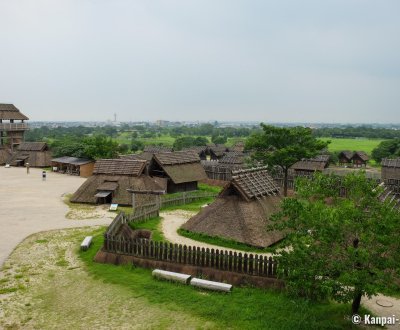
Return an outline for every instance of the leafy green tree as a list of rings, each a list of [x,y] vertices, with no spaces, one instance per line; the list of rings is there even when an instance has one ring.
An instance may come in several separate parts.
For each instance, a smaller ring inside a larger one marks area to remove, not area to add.
[[[295,198],[286,198],[283,202],[281,212],[275,215],[273,228],[286,231],[287,236],[277,253],[278,269],[278,276],[285,280],[286,286],[290,293],[314,299],[333,299],[339,302],[352,302],[352,313],[358,313],[362,296],[371,296],[382,288],[392,284],[399,274],[400,258],[400,242],[398,235],[400,228],[400,213],[387,202],[379,201],[380,189],[373,181],[366,178],[365,172],[351,174],[343,178],[318,174],[311,180],[303,179],[298,181]]]
[[[116,158],[118,155],[118,143],[111,139],[103,135],[96,135],[92,137],[87,137],[83,139],[84,148],[84,152],[86,156],[93,159],[110,158]]]
[[[143,142],[142,142],[138,140],[132,140],[131,144],[131,148],[132,152],[138,152],[136,151],[142,150],[144,149],[144,145]]]
[[[252,135],[246,142],[246,149],[254,151],[252,158],[255,160],[271,167],[278,166],[282,169],[284,176],[284,196],[287,196],[287,185],[289,168],[298,161],[304,158],[311,158],[317,155],[322,149],[326,148],[329,143],[318,140],[312,135],[311,129],[302,127],[282,128],[261,124],[263,132]]]
[[[126,144],[120,144],[118,147],[118,152],[122,154],[126,154],[129,150],[129,146]]]
[[[174,150],[181,150],[184,148],[188,148],[194,146],[202,146],[207,144],[208,142],[207,138],[203,137],[184,136],[182,137],[178,137],[175,141],[173,145]]]
[[[213,135],[211,139],[212,142],[216,144],[225,144],[227,141],[227,136]]]
[[[398,157],[400,156],[400,139],[391,139],[393,140],[382,141],[372,152],[372,157],[375,161],[379,163],[383,158]]]

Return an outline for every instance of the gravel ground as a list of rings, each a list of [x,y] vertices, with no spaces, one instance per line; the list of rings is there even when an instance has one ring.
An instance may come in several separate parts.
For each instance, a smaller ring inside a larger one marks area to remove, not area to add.
[[[30,174],[26,174],[26,169],[12,167],[10,168],[0,167],[0,222],[2,230],[0,232],[0,264],[1,266],[14,248],[24,239],[33,233],[55,229],[109,224],[111,220],[116,214],[106,212],[102,207],[97,208],[95,213],[92,218],[83,220],[69,219],[66,216],[70,211],[69,207],[63,202],[63,196],[74,192],[86,180],[80,177],[48,172],[46,181],[42,181],[41,173],[42,169],[30,168]]]

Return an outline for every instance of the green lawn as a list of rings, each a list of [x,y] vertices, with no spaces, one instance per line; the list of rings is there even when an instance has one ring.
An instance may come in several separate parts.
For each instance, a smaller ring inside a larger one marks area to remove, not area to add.
[[[330,140],[331,142],[328,147],[329,151],[334,152],[339,152],[344,150],[357,151],[365,151],[369,155],[371,155],[372,150],[378,146],[384,139],[375,139],[357,138],[353,139],[347,138],[319,138],[324,141]]]
[[[141,297],[147,300],[148,304],[153,307],[167,308],[172,313],[187,313],[204,320],[212,322],[206,328],[217,329],[346,329],[356,328],[349,320],[350,305],[346,304],[327,303],[314,303],[303,299],[288,297],[284,293],[247,287],[241,288],[235,287],[232,293],[228,294],[197,290],[192,287],[153,279],[150,270],[128,266],[118,266],[106,264],[100,264],[93,262],[94,256],[103,243],[103,236],[97,232],[94,236],[93,244],[88,251],[80,252],[80,257],[83,261],[86,269],[93,277],[93,281],[99,281],[112,284],[121,288],[132,297]],[[205,323],[199,323],[197,329],[206,329]]]

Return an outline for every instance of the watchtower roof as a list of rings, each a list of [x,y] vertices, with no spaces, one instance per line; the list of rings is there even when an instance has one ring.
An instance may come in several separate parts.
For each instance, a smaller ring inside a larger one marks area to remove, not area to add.
[[[12,104],[8,104],[0,103],[0,119],[3,120],[29,120],[29,118],[20,112],[21,111]]]

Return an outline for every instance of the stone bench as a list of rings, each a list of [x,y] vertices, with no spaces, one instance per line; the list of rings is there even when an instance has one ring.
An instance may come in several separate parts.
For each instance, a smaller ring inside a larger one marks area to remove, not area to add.
[[[194,278],[190,281],[190,285],[204,289],[226,292],[231,292],[232,288],[232,285],[224,283],[212,281],[204,280],[202,279]]]
[[[92,242],[93,237],[91,236],[86,236],[84,240],[82,242],[80,248],[81,246],[81,250],[85,251],[88,250]]]
[[[173,281],[183,283],[188,285],[191,278],[191,275],[184,274],[173,272],[166,271],[158,269],[154,269],[156,270],[153,270],[152,275],[157,278]]]

